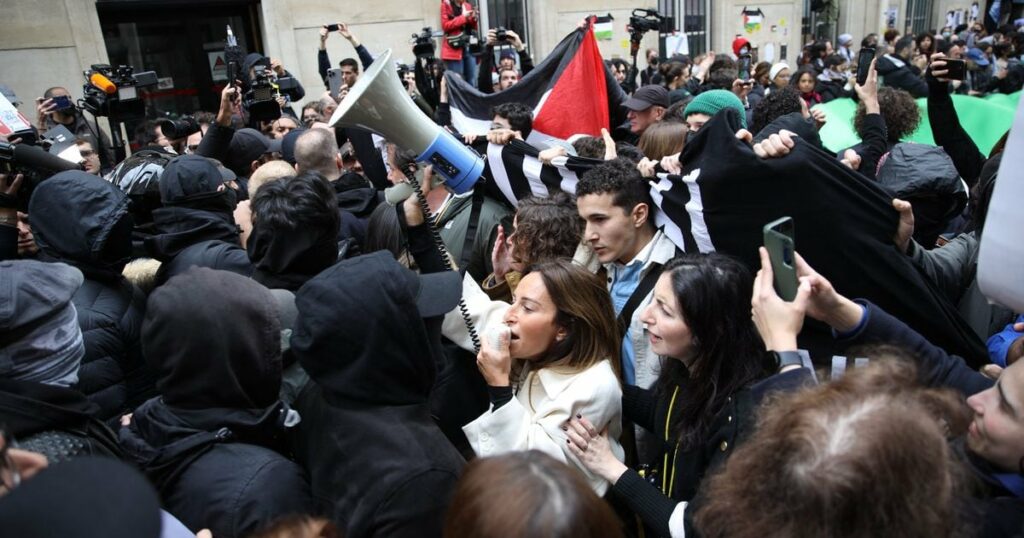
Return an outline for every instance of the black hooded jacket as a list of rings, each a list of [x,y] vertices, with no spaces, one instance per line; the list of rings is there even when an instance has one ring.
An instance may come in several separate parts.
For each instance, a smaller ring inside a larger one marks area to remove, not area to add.
[[[145,239],[146,251],[162,263],[156,277],[156,284],[159,285],[194,266],[225,270],[248,276],[253,271],[245,250],[240,245],[239,230],[233,219],[233,193],[225,191],[203,200],[163,207],[153,211],[154,224],[158,233]]]
[[[268,290],[252,280],[224,271],[195,268],[170,281],[152,293],[143,330],[144,350],[147,362],[157,374],[161,397],[149,400],[134,412],[130,425],[120,429],[120,438],[128,458],[144,470],[160,491],[166,508],[193,531],[209,527],[216,536],[244,536],[285,514],[310,512],[309,487],[302,469],[283,455],[284,428],[290,412],[278,399],[281,382],[280,326],[275,301]]]
[[[52,465],[72,458],[85,455],[122,456],[115,434],[96,418],[99,409],[81,393],[73,389],[48,385],[41,383],[0,378],[0,416],[6,435],[18,441],[19,448],[44,454]]]
[[[310,472],[314,497],[350,537],[440,537],[448,501],[464,461],[431,419],[428,401],[441,351],[439,344],[440,318],[422,319],[410,292],[398,283],[404,282],[403,270],[388,254],[380,252],[340,262],[308,282],[297,294],[298,318],[290,349],[313,380],[300,395],[295,405],[303,417],[296,436],[296,456]]]
[[[153,376],[143,367],[139,336],[146,300],[141,291],[120,274],[131,255],[132,218],[129,212],[129,199],[114,185],[82,171],[68,171],[57,174],[39,185],[33,195],[30,208],[33,229],[42,260],[63,262],[78,268],[86,279],[72,300],[76,308],[86,350],[79,373],[77,388],[99,406],[98,417],[104,420],[116,419],[152,395]]]

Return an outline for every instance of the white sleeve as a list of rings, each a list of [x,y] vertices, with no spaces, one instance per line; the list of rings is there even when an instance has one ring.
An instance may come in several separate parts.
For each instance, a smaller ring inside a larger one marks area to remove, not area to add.
[[[684,518],[688,502],[684,501],[677,504],[670,517],[669,526],[670,534],[671,538],[685,538],[686,536]]]
[[[494,324],[502,323],[504,316],[510,305],[501,301],[494,301],[490,299],[468,272],[463,277],[463,300],[467,308],[471,322],[478,334],[482,338],[487,328]],[[442,327],[442,334],[447,338],[463,349],[476,353],[464,320],[458,307],[445,315]]]

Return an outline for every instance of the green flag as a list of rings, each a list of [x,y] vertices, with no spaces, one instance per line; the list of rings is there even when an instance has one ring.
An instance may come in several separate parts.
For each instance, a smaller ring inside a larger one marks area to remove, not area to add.
[[[984,98],[956,95],[952,96],[957,114],[961,124],[982,153],[987,155],[993,146],[1011,127],[1021,92],[1010,94],[992,94]],[[819,133],[826,148],[832,151],[837,152],[859,143],[860,139],[852,126],[857,106],[853,99],[838,99],[814,108],[825,111],[827,122]],[[926,99],[921,97],[917,102],[921,112],[921,122],[918,129],[903,140],[935,145],[928,117]]]

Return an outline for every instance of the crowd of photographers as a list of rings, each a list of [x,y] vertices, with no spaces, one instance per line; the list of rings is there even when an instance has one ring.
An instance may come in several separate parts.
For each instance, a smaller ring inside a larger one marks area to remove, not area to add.
[[[218,110],[138,123],[127,159],[64,87],[48,88],[37,101],[36,133],[66,126],[82,159],[81,166],[56,173],[29,159],[24,138],[2,141],[26,161],[0,178],[0,528],[12,536],[266,537],[365,536],[1024,536],[1024,360],[1024,316],[987,302],[976,284],[978,245],[1007,137],[985,156],[962,128],[950,95],[1018,92],[1024,82],[1024,33],[1009,25],[988,33],[982,24],[919,35],[868,35],[856,49],[850,35],[808,45],[795,65],[760,63],[746,38],[734,41],[732,54],[661,57],[650,49],[642,73],[617,58],[606,66],[626,92],[624,122],[597,136],[578,135],[539,152],[546,166],[570,155],[602,161],[581,175],[574,192],[508,201],[447,191],[442,178],[408,151],[364,129],[329,125],[332,115],[375,58],[343,22],[322,27],[317,55],[324,92],[311,96],[278,60],[251,53],[221,93]],[[796,254],[795,298],[780,299],[767,249],[756,272],[728,255],[682,252],[655,222],[649,179],[660,173],[681,173],[680,153],[726,114],[744,128],[734,134],[761,159],[792,159],[795,144],[823,145],[817,131],[830,119],[811,107],[840,97],[857,100],[856,130],[863,142],[835,154],[836,162],[890,189],[899,217],[891,247],[906,255],[989,347],[992,364],[977,372],[868,300],[850,299]],[[396,67],[408,97],[434,122],[453,130],[444,72],[452,71],[488,94],[507,90],[535,65],[520,35],[503,28],[481,31],[471,3],[442,0],[442,32],[413,35],[415,63]],[[869,364],[828,378],[796,344],[807,316],[830,328],[838,345],[869,357]],[[490,132],[462,139],[500,145],[530,136],[533,110],[520,102],[495,106]],[[936,146],[904,143],[922,120],[914,97],[924,97]],[[325,45],[336,32],[357,54],[333,65]]]

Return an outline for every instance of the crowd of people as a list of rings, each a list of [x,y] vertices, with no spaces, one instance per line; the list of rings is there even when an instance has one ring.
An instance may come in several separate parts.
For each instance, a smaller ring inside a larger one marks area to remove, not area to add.
[[[661,57],[651,49],[643,73],[612,59],[606,74],[627,88],[620,124],[537,149],[544,167],[572,155],[590,163],[571,191],[524,197],[514,205],[477,188],[457,195],[417,155],[361,128],[329,125],[335,111],[375,58],[343,22],[336,29],[357,54],[338,63],[342,85],[332,92],[325,25],[316,51],[325,92],[293,111],[306,94],[302,85],[279,96],[280,118],[253,119],[240,98],[261,65],[273,76],[291,76],[279,61],[251,53],[238,83],[223,87],[217,111],[195,111],[196,133],[170,140],[156,120],[139,125],[130,156],[117,163],[110,140],[78,108],[56,108],[67,88],[49,87],[38,100],[38,132],[62,124],[76,135],[82,166],[33,182],[25,173],[0,174],[0,532],[12,536],[392,537],[843,536],[1024,536],[1024,315],[988,302],[977,283],[978,250],[1008,134],[986,155],[962,128],[951,95],[1018,91],[1024,83],[1024,30],[980,24],[918,35],[870,34],[860,44],[877,50],[863,85],[855,79],[859,54],[850,35],[808,45],[795,64],[757,62],[751,42],[737,38],[731,54]],[[817,131],[830,119],[813,106],[835,99],[854,99],[859,144],[827,155],[888,193],[893,246],[988,346],[992,363],[976,370],[865,298],[847,298],[797,253],[792,261],[798,284],[795,299],[780,298],[770,253],[762,247],[755,267],[725,253],[684,252],[657,221],[651,182],[687,173],[685,151],[724,117],[740,128],[734,135],[760,159],[788,159],[799,144],[825,150]],[[530,137],[533,110],[520,102],[499,104],[487,133],[455,133],[445,71],[497,95],[530,74],[534,61],[515,31],[480,29],[471,3],[443,0],[441,62],[421,55],[413,66],[398,66],[404,88],[422,112],[466,141],[500,146]],[[830,330],[836,352],[869,360],[842,372],[798,346],[807,319]],[[915,97],[924,97],[936,146],[905,143],[922,119]],[[967,76],[953,80],[950,60],[966,59]]]

